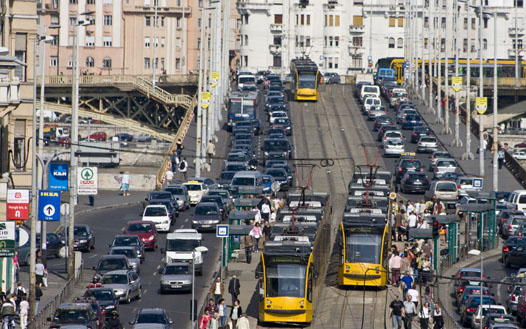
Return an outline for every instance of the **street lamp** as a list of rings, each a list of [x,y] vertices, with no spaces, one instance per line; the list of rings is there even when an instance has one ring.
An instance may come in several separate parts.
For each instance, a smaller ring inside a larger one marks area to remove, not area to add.
[[[467,32],[467,56],[466,88],[466,141],[465,145],[466,149],[462,156],[462,160],[473,160],[474,156],[471,150],[471,40],[470,36],[471,32],[471,19],[469,2],[466,0],[458,0],[461,2],[465,2],[466,6]]]
[[[482,248],[483,242],[483,238],[482,236],[481,243],[481,250],[475,249],[469,250],[467,255],[480,256],[480,300],[481,310],[482,312],[483,298],[483,255]],[[480,320],[480,329],[482,329],[483,328],[482,317]],[[483,224],[482,217],[481,215],[482,226],[483,228]]]

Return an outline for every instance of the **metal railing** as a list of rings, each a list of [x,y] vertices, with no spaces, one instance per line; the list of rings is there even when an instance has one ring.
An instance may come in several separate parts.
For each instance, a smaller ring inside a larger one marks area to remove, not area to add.
[[[217,269],[214,274],[206,291],[206,294],[204,298],[199,305],[198,301],[196,299],[196,311],[195,309],[196,315],[195,320],[198,325],[199,322],[201,317],[204,313],[206,307],[207,307],[209,299],[210,299],[214,297],[210,292],[211,291],[213,286],[216,281],[217,277],[221,277],[221,273],[222,269],[220,261],[217,266]],[[192,315],[190,315],[190,319],[192,319]],[[193,323],[191,328],[194,328]],[[189,313],[191,314],[191,309]]]
[[[133,84],[136,79],[140,79],[151,80],[151,75],[81,75],[79,78],[79,85],[98,85],[129,84]],[[176,84],[197,84],[198,79],[198,75],[194,74],[188,74],[184,75],[178,74],[176,75],[161,75],[159,79],[159,83]],[[57,75],[53,76],[51,75],[45,77],[45,82],[47,86],[60,85],[72,85],[72,75]],[[40,75],[37,79],[37,83],[41,83]]]

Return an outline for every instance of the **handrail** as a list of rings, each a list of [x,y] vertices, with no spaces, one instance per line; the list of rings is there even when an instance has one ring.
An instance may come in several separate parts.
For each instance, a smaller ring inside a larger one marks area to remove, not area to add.
[[[96,85],[119,84],[133,84],[136,79],[140,78],[148,80],[152,77],[148,75],[81,75],[79,78],[79,85]],[[161,79],[160,84],[166,83],[169,84],[182,84],[186,83],[191,84],[197,84],[198,79],[198,75],[194,74],[187,74],[185,75],[177,74],[171,75],[161,75]],[[60,85],[72,85],[72,75],[49,75],[45,77],[45,82],[47,86]],[[41,78],[40,75],[37,79],[37,83],[41,84]]]

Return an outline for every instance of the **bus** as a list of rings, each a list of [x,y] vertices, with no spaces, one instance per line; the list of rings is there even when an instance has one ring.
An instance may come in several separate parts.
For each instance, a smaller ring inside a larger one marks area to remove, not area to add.
[[[228,131],[232,131],[231,130],[233,126],[236,121],[241,121],[249,119],[256,119],[256,109],[257,92],[249,91],[243,91],[241,92],[233,92],[230,97],[228,104]]]
[[[338,272],[338,284],[343,287],[348,286],[356,286],[385,287],[387,284],[387,272],[388,266],[387,261],[389,237],[388,226],[386,222],[386,214],[374,212],[349,212],[344,214],[339,230],[337,238],[340,244],[341,260]]]
[[[321,75],[316,64],[311,60],[307,58],[303,59],[293,59],[290,66],[292,78],[291,89],[295,101],[317,101],[318,97],[318,87],[321,81]]]

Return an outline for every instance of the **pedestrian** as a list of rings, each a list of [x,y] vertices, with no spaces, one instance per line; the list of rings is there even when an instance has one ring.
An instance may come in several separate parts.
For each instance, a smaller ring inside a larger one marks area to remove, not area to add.
[[[264,236],[264,241],[269,241],[271,236],[271,232],[272,228],[271,229],[270,223],[269,221],[265,221],[264,224],[262,231],[262,232]]]
[[[222,297],[219,301],[218,308],[219,320],[220,324],[220,328],[226,328],[226,323],[228,316],[228,311],[226,303],[224,299]]]
[[[178,141],[176,143],[176,153],[178,161],[182,160],[181,159],[181,155],[184,148],[184,147],[182,139],[178,139]]]
[[[209,314],[212,314],[217,311],[217,307],[215,302],[214,299],[215,298],[210,298],[209,301],[208,305],[204,309],[209,311]]]
[[[231,324],[232,322],[231,329],[237,328],[236,327],[236,325],[239,318],[242,313],[242,308],[240,305],[240,304],[239,300],[236,299],[233,304],[230,314]]]
[[[123,175],[121,181],[121,189],[123,194],[121,195],[125,196],[129,196],[130,195],[129,190],[130,180],[130,176],[128,171],[126,171]]]
[[[38,284],[43,284],[44,278],[44,277],[47,273],[47,271],[44,264],[42,263],[42,259],[40,258],[38,258],[35,266],[36,282]]]
[[[175,149],[170,157],[171,167],[173,172],[175,173],[177,168],[180,161],[180,159],[177,153],[177,149],[176,151]]]
[[[266,198],[265,197],[262,205],[261,208],[261,216],[264,222],[268,222],[270,218],[271,208],[269,200]]]
[[[404,310],[403,315],[402,313],[404,324],[404,328],[407,329],[412,329],[412,322],[414,314],[416,309],[414,303],[413,304],[411,295],[406,296],[407,300],[403,303]]]
[[[249,320],[247,319],[246,314],[242,313],[240,313],[240,316],[236,324],[236,329],[251,329],[250,326]]]
[[[207,329],[208,325],[208,323],[211,317],[208,309],[205,309],[204,312],[199,321],[199,329]]]
[[[255,223],[254,227],[252,229],[249,234],[254,240],[254,250],[256,253],[259,252],[259,242],[262,232],[261,228],[259,223]]]
[[[18,282],[17,285],[16,291],[17,301],[17,309],[21,309],[19,307],[19,305],[22,299],[22,297],[27,297],[27,293],[25,288],[23,287],[22,282]],[[2,301],[3,303],[3,300]]]
[[[209,141],[206,147],[206,153],[208,158],[208,162],[211,166],[212,165],[212,161],[214,156],[215,156],[215,146],[211,139]]]
[[[434,329],[443,329],[444,325],[444,322],[442,314],[442,310],[441,310],[439,302],[437,301],[435,304],[435,308],[433,312],[433,317]]]
[[[429,280],[430,275],[431,271],[431,264],[430,257],[426,255],[422,264],[422,282],[425,286]]]
[[[216,280],[212,286],[211,291],[210,289],[210,294],[214,296],[214,301],[217,306],[219,303],[219,301],[222,297],[224,292],[224,285],[221,281],[221,278],[218,276],[216,279]]]
[[[505,153],[503,149],[504,148],[499,148],[498,155],[497,153],[498,161],[498,168],[501,169],[502,169],[504,161]]]
[[[389,306],[390,310],[389,317],[391,318],[392,322],[392,328],[395,329],[402,329],[402,320],[403,304],[402,302],[398,300],[398,295],[395,295],[393,301],[391,302]]]
[[[228,290],[231,295],[232,299],[232,305],[236,304],[235,303],[235,302],[240,294],[240,282],[236,275],[233,275],[232,279],[230,280]]]
[[[38,314],[39,306],[40,301],[43,294],[41,287],[42,285],[41,283],[37,283],[35,287],[35,314]]]
[[[182,174],[183,182],[186,182],[187,178],[187,172],[188,164],[185,157],[179,163],[178,167],[178,171]]]
[[[13,258],[12,257],[13,266],[15,273],[15,282],[19,282],[19,278],[20,266],[18,258],[18,251],[15,251],[15,254]]]
[[[419,316],[420,328],[423,329],[428,329],[432,312],[428,302],[426,301],[425,301],[419,312]]]
[[[167,170],[165,174],[166,183],[168,184],[172,184],[173,182],[174,174],[172,170],[168,169]]]
[[[406,300],[407,292],[408,290],[412,288],[413,279],[409,272],[410,271],[405,271],[403,276],[401,279],[402,286],[403,292],[404,301]]]
[[[417,217],[413,209],[410,213],[409,211],[408,222],[408,226],[411,230],[411,228],[416,228],[417,224]]]
[[[15,308],[16,302],[16,296],[11,294],[7,300],[2,304],[1,309],[0,311],[3,323],[3,327],[9,327],[4,324],[11,323],[12,328],[15,328],[15,318],[17,315]]]
[[[219,329],[221,328],[220,323],[220,319],[219,314],[218,312],[214,312],[213,316],[210,319],[207,326],[207,329]]]
[[[243,242],[245,249],[245,253],[247,265],[251,263],[253,240],[251,236],[249,235],[244,235],[243,238]]]
[[[480,146],[481,150],[483,152],[483,156],[485,160],[486,158],[486,153],[488,141],[487,142],[487,137],[484,137]]]
[[[418,307],[419,294],[418,290],[415,289],[414,282],[411,289],[408,289],[407,294],[411,296],[411,299],[412,301],[415,305],[415,309],[419,308]]]
[[[389,261],[389,266],[392,276],[392,283],[394,286],[398,286],[399,278],[400,274],[401,258],[398,251],[394,251],[393,255]]]
[[[19,315],[20,317],[20,323],[21,329],[25,329],[27,328],[28,318],[29,304],[26,297],[23,297],[21,298]]]

